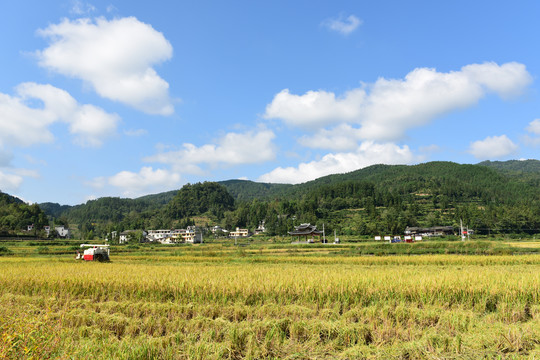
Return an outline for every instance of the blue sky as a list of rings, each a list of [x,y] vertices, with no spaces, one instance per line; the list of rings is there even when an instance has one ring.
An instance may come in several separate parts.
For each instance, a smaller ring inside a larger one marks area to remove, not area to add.
[[[0,6],[0,177],[0,190],[32,202],[56,202],[73,205],[104,196],[134,197],[176,189],[188,182],[215,181],[239,178],[265,182],[300,183],[328,174],[346,172],[374,164],[413,164],[436,160],[475,163],[485,160],[537,159],[540,142],[539,48],[538,44],[540,3],[536,1],[224,1],[35,1],[4,1]]]

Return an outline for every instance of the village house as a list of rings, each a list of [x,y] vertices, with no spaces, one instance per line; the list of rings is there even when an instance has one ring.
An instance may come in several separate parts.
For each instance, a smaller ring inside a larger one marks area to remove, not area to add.
[[[237,227],[235,231],[231,231],[229,236],[232,237],[248,237],[249,235],[249,233],[248,229],[240,229],[242,228]]]
[[[229,231],[225,229],[218,225],[211,227],[212,234],[215,236],[221,236],[226,235]]]
[[[118,242],[119,244],[123,244],[129,242],[131,235],[137,233],[137,230],[126,230],[122,232],[121,232],[118,238]],[[144,240],[147,234],[145,231],[142,231],[142,234],[143,238]],[[112,236],[115,237],[116,233]]]
[[[203,237],[202,232],[199,227],[193,226],[188,226],[187,229],[172,229],[148,230],[146,237],[146,240],[152,242],[158,242],[164,244],[171,244],[184,242],[187,243],[203,243]]]
[[[71,233],[69,229],[64,227],[65,226],[56,226],[55,229],[56,232],[60,238],[69,238],[71,237]]]
[[[189,243],[202,243],[203,241],[203,235],[199,228],[195,226],[188,226],[184,233],[182,235],[184,242]]]
[[[255,231],[255,234],[258,235],[264,233],[266,230],[265,226],[265,222],[263,219],[259,224],[259,225]]]
[[[171,238],[171,230],[167,229],[162,229],[158,230],[148,230],[147,233],[146,240],[150,242],[161,242],[168,238]]]

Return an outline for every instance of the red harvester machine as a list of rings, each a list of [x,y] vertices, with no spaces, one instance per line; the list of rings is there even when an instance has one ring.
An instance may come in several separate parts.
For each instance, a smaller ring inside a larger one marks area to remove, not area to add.
[[[102,262],[105,261],[109,261],[109,245],[82,244],[81,243],[80,247],[85,248],[82,255],[78,250],[76,258],[77,260],[94,261],[98,261]]]

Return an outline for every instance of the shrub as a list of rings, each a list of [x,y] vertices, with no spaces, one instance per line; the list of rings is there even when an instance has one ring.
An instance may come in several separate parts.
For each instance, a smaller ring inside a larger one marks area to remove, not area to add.
[[[13,252],[6,247],[4,246],[0,246],[0,256],[4,256],[13,255]]]

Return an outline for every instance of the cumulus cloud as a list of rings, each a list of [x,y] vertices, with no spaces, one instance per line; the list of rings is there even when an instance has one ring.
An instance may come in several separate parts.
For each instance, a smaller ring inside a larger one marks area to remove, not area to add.
[[[5,192],[10,192],[17,191],[23,181],[23,177],[19,175],[15,174],[5,173],[7,172],[0,171],[0,191]]]
[[[64,19],[61,23],[39,30],[37,33],[49,40],[49,47],[36,53],[40,65],[60,74],[80,79],[91,85],[100,96],[123,103],[149,114],[170,115],[174,110],[169,94],[169,84],[157,74],[152,66],[172,58],[172,47],[168,40],[151,26],[131,17],[118,19],[108,20],[99,17],[93,21],[87,18],[75,20]]]
[[[342,124],[329,130],[323,128],[314,134],[310,135],[305,135],[299,138],[298,142],[302,145],[306,147],[312,148],[327,149],[335,151],[348,151],[356,149],[358,146],[358,141],[362,138],[360,129],[352,127],[348,124]]]
[[[529,132],[536,135],[540,135],[540,119],[536,119],[529,123],[529,126],[525,129]]]
[[[331,153],[326,155],[320,160],[307,163],[302,163],[297,167],[279,167],[270,172],[259,177],[258,181],[273,183],[287,183],[294,184],[301,183],[331,174],[350,172],[370,165],[382,163],[387,164],[409,164],[415,161],[415,157],[407,146],[400,147],[394,144],[389,143],[383,144],[378,144],[371,141],[368,141],[361,144],[354,152],[336,153]]]
[[[275,136],[272,130],[263,129],[258,131],[250,131],[243,133],[228,133],[215,144],[208,144],[197,147],[194,144],[186,143],[182,145],[182,149],[175,151],[163,152],[156,155],[145,158],[144,161],[171,164],[175,170],[190,173],[201,173],[200,164],[207,164],[214,166],[221,164],[228,165],[254,164],[275,159],[275,147],[272,142]]]
[[[479,140],[472,143],[471,144],[468,152],[470,153],[478,159],[484,160],[501,158],[510,155],[514,153],[518,150],[518,146],[514,143],[505,135],[488,137],[483,140]]]
[[[292,125],[311,129],[343,121],[352,122],[356,122],[361,115],[361,105],[366,102],[366,93],[364,89],[356,89],[348,92],[338,98],[334,93],[323,91],[309,91],[303,95],[299,95],[291,94],[288,89],[284,89],[274,97],[273,101],[266,107],[266,111],[264,115],[267,118],[279,118]]]
[[[96,106],[79,104],[68,92],[50,85],[38,84],[29,82],[20,84],[16,89],[16,97],[0,93],[0,148],[7,145],[16,146],[28,146],[40,143],[49,143],[54,140],[54,136],[49,130],[49,126],[56,122],[63,122],[69,124],[69,131],[75,136],[75,142],[85,146],[98,146],[102,144],[103,139],[113,134],[120,119],[118,115],[108,113]]]
[[[155,192],[170,190],[181,186],[182,174],[204,174],[203,165],[215,166],[220,165],[231,165],[252,164],[275,159],[275,150],[271,140],[276,136],[271,130],[261,129],[257,131],[248,131],[244,133],[229,133],[224,136],[215,144],[208,144],[198,147],[192,144],[183,144],[181,150],[164,151],[167,147],[161,145],[162,152],[153,156],[145,157],[143,161],[170,165],[170,169],[155,169],[151,167],[143,167],[139,172],[123,171],[109,177],[97,177],[86,184],[103,193],[112,188],[119,189],[124,196],[133,197]]]
[[[536,119],[529,123],[529,124],[526,129],[533,136],[529,135],[525,135],[522,137],[522,141],[527,145],[532,146],[536,146],[540,145],[540,119]]]
[[[75,142],[82,146],[89,146],[96,147],[101,146],[104,137],[108,137],[115,132],[119,117],[115,115],[111,115],[96,107],[91,105],[82,105],[73,115],[69,126],[70,132],[76,136]]]
[[[176,188],[180,186],[181,176],[177,173],[164,169],[154,169],[151,167],[143,167],[138,173],[129,171],[122,171],[110,177],[97,177],[87,184],[97,189],[101,189],[110,186],[120,190],[123,196],[130,197],[135,197],[150,193],[164,191]]]
[[[343,15],[338,16],[340,17],[327,19],[321,23],[322,25],[332,31],[338,32],[344,35],[348,35],[358,28],[362,23],[360,19],[354,15],[350,15],[346,17]]]
[[[524,65],[512,62],[501,65],[493,63],[475,64],[464,66],[458,71],[442,73],[430,68],[417,68],[406,75],[404,79],[378,79],[374,84],[366,84],[361,87],[347,92],[340,96],[322,90],[316,91],[309,91],[303,95],[291,94],[288,89],[283,90],[275,96],[271,103],[266,106],[265,118],[279,118],[290,125],[310,129],[314,129],[330,125],[345,123],[359,125],[361,138],[365,140],[386,141],[393,141],[401,139],[409,129],[427,124],[435,118],[452,111],[469,107],[475,104],[488,93],[494,93],[505,99],[520,94],[532,80]]]

